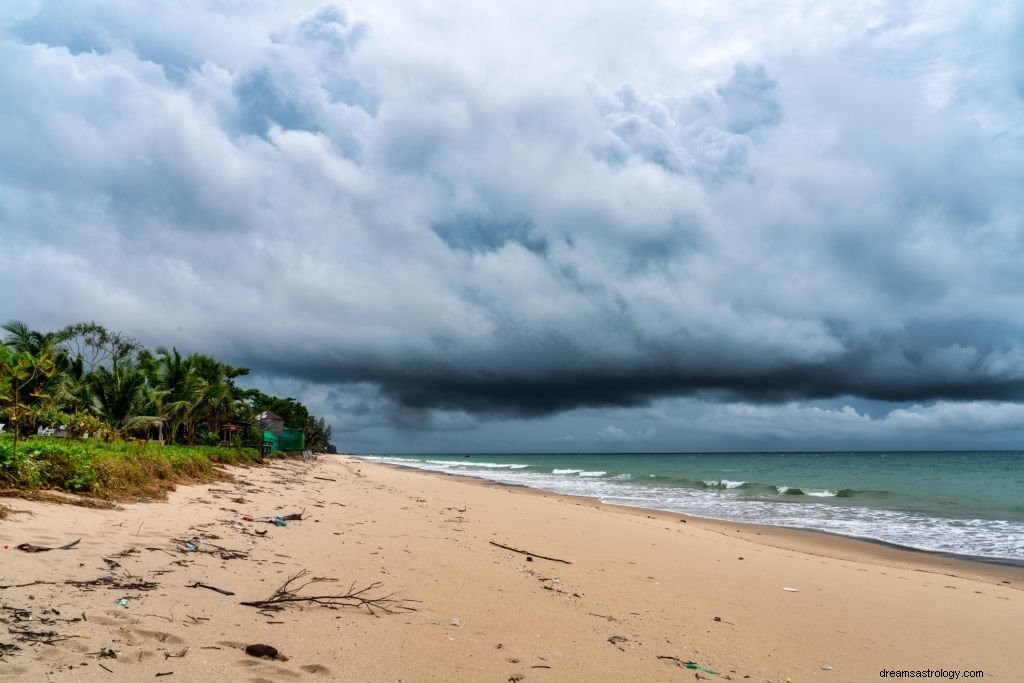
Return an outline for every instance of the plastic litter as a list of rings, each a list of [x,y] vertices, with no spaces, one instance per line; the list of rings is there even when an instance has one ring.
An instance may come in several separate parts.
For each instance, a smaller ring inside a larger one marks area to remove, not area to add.
[[[450,624],[457,627],[462,625],[458,618],[454,618],[450,620]]]
[[[276,526],[281,527],[287,526],[287,522],[284,518],[280,517],[274,517],[273,522]]]
[[[799,589],[790,587],[783,587],[783,590],[789,592],[799,592]]]
[[[715,675],[717,675],[718,672],[708,667],[705,667],[693,661],[687,661],[685,665],[687,669],[698,670]]]
[[[117,600],[116,604],[124,608],[128,607],[129,602],[127,598],[122,598],[118,600]]]

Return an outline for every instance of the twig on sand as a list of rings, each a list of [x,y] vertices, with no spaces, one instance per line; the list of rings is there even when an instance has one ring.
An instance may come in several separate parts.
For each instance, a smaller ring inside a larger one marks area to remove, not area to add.
[[[35,545],[28,543],[23,543],[14,547],[20,550],[33,553],[38,552],[45,552],[53,550],[65,550],[72,549],[80,543],[81,538],[78,539],[66,544],[55,548]]]
[[[318,604],[332,608],[343,607],[365,607],[370,614],[376,614],[375,610],[390,614],[416,610],[407,602],[416,602],[397,597],[395,592],[373,597],[373,592],[381,588],[381,582],[374,582],[364,588],[356,589],[354,581],[346,592],[324,595],[299,595],[300,591],[313,584],[336,581],[330,578],[314,577],[298,585],[294,585],[309,574],[309,570],[303,569],[289,577],[270,597],[264,600],[244,601],[239,604],[260,608],[264,610],[280,611],[289,604],[302,602]]]
[[[229,590],[223,589],[207,584],[199,582],[194,582],[186,587],[193,588],[205,588],[214,591],[223,595],[230,596],[236,594]]]
[[[546,560],[570,565],[573,564],[569,561],[562,559],[555,558],[542,555],[528,551],[515,548],[492,541],[488,541],[492,545],[507,550],[528,556],[535,557]]]

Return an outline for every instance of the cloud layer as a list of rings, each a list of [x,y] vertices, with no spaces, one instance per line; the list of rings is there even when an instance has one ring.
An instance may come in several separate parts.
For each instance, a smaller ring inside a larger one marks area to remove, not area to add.
[[[1024,68],[1024,13],[1016,2],[956,7],[879,2],[835,9],[767,2],[741,12],[710,3],[641,7],[619,1],[515,4],[191,2],[22,2],[0,9],[0,281],[7,315],[45,329],[92,318],[145,340],[212,352],[313,403],[356,443],[385,447],[411,433],[495,435],[494,447],[527,443],[525,433],[545,425],[553,446],[569,423],[586,424],[588,445],[634,442],[673,450],[672,415],[649,416],[667,406],[745,425],[744,411],[798,410],[810,435],[816,408],[829,418],[821,442],[849,439],[844,402],[886,405],[884,422],[927,433],[909,414],[939,425],[960,407],[1011,416],[1024,394],[1024,223]],[[623,422],[593,425],[580,415],[608,409]],[[717,427],[708,432],[707,448],[734,443]]]

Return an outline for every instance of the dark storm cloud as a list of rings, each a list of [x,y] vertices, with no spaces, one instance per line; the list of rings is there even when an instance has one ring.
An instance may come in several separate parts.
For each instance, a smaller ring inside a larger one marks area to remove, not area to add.
[[[476,359],[471,367],[457,362],[443,363],[428,359],[398,366],[383,360],[368,359],[355,365],[324,365],[319,358],[304,366],[301,357],[288,364],[271,358],[261,360],[261,366],[319,383],[371,383],[397,405],[418,409],[434,408],[493,416],[535,417],[585,407],[633,407],[649,405],[658,399],[677,396],[694,396],[713,401],[766,403],[851,396],[887,402],[917,402],[941,399],[1024,401],[1024,366],[1017,357],[1011,367],[1000,361],[1002,354],[983,355],[970,347],[914,349],[893,345],[886,348],[864,346],[818,362],[788,362],[769,367],[755,367],[727,356],[702,362],[683,361],[687,353],[662,356],[638,351],[631,357],[614,364],[604,359],[589,363],[546,348],[546,358],[524,359],[516,366],[501,358]]]
[[[1015,415],[998,402],[1024,400],[1024,100],[1019,95],[1019,47],[1012,34],[1022,24],[1015,3],[913,9],[901,3],[829,8],[810,16],[776,2],[737,10],[725,6],[636,7],[625,3],[536,3],[529,12],[512,12],[507,6],[409,1],[398,6],[353,2],[15,3],[0,10],[0,288],[5,292],[6,316],[51,329],[78,319],[95,319],[151,343],[203,351],[252,368],[282,393],[298,394],[347,433],[385,441],[387,429],[467,434],[485,428],[500,433],[500,419],[528,417],[558,440],[563,424],[582,424],[600,441],[644,442],[682,432],[662,410],[668,404],[692,419],[754,425],[756,432],[769,420],[810,420],[845,436],[855,426],[875,425],[885,435],[893,424],[960,424],[989,412],[1008,425]],[[872,400],[937,404],[895,413],[884,427],[852,409],[789,407],[793,401]],[[945,409],[944,402],[978,402],[972,412]],[[623,424],[597,424],[596,412],[618,415]]]

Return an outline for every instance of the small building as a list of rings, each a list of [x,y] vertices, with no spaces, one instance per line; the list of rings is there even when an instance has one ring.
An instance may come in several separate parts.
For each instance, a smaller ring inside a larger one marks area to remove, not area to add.
[[[226,420],[221,424],[220,433],[220,445],[225,446],[234,445],[237,441],[245,442],[249,437],[249,431],[254,423],[240,420]]]
[[[279,437],[283,434],[285,428],[284,423],[284,419],[271,411],[265,411],[256,416],[257,422],[261,429],[272,432]]]

